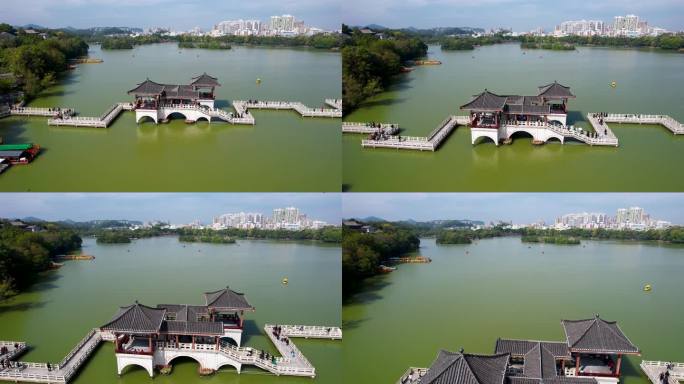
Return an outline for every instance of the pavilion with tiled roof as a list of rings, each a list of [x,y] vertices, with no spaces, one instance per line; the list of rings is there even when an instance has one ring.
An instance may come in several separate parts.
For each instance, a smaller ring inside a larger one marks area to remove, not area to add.
[[[538,87],[538,94],[533,96],[505,95],[498,95],[486,89],[481,93],[476,95],[467,103],[459,108],[470,112],[470,127],[481,128],[499,128],[501,124],[509,122],[556,122],[566,126],[567,120],[567,100],[576,96],[570,92],[570,88],[555,82]]]
[[[420,380],[420,384],[503,384],[508,364],[509,354],[491,355],[466,354],[462,352],[452,352],[441,350],[424,376]]]
[[[603,376],[620,377],[622,359],[623,355],[640,355],[640,350],[626,336],[615,321],[608,321],[601,319],[597,313],[594,318],[579,320],[561,320],[565,332],[568,347],[575,360],[577,375]],[[582,364],[582,355],[599,356],[609,363],[608,370],[596,367],[590,363]],[[617,356],[617,361],[613,361],[612,356]]]
[[[399,384],[502,384],[504,376],[509,384],[598,384],[604,381],[614,383],[619,378],[622,356],[628,354],[639,355],[639,350],[626,336],[615,322],[605,321],[596,314],[594,318],[581,320],[561,320],[566,334],[565,342],[497,338],[494,355],[472,355],[441,350],[429,369],[411,369],[400,379]],[[570,368],[566,368],[566,363],[570,364]],[[616,362],[612,356],[617,356]]]
[[[192,78],[191,84],[163,84],[155,82],[147,78],[146,80],[127,92],[130,95],[134,95],[136,108],[141,109],[158,109],[160,105],[168,104],[179,105],[177,104],[205,105],[213,107],[215,96],[214,94],[215,88],[221,86],[215,77],[210,76],[206,72],[201,75]]]
[[[177,344],[185,343],[193,347],[197,344],[219,344],[222,340],[240,345],[244,325],[244,321],[241,315],[247,310],[255,311],[253,307],[249,304],[244,295],[226,288],[221,290],[205,293],[206,305],[168,304],[160,304],[155,308],[138,303],[120,308],[109,322],[100,327],[100,331],[112,333],[116,340],[116,353],[153,354],[155,342],[171,342]]]

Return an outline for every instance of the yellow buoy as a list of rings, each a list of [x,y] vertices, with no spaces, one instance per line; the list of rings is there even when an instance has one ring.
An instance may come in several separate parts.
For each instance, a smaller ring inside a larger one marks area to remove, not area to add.
[[[610,84],[611,87],[615,88],[617,84],[615,81],[612,81]]]
[[[256,79],[256,84],[261,84],[262,80],[259,78]]]
[[[288,278],[283,278],[282,280],[282,284],[285,285],[289,284],[288,283]]]
[[[645,286],[644,284],[643,290],[649,292],[647,291],[651,291],[652,290],[652,286],[650,284],[646,284]]]

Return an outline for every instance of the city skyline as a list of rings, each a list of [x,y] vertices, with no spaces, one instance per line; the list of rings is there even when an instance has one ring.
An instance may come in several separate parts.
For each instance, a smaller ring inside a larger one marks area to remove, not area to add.
[[[271,16],[286,14],[297,15],[302,20],[306,20],[307,24],[328,30],[336,30],[340,29],[339,10],[340,2],[329,0],[320,1],[314,0],[300,0],[292,2],[269,0],[241,3],[239,7],[229,2],[202,0],[56,0],[30,0],[26,2],[8,2],[3,5],[2,21],[15,25],[35,24],[50,28],[60,28],[67,27],[84,28],[110,26],[147,28],[162,27],[171,27],[178,30],[188,30],[198,26],[207,31],[215,24],[222,20],[239,19],[252,19],[269,20]]]
[[[109,219],[118,220],[134,220],[145,222],[160,220],[175,223],[188,223],[198,220],[210,224],[215,217],[228,212],[271,212],[274,208],[295,206],[312,218],[334,224],[341,222],[339,197],[333,194],[315,193],[127,193],[36,193],[27,198],[27,194],[17,193],[5,193],[0,198],[0,218],[14,218],[35,217],[49,221],[69,220],[84,221]]]
[[[658,0],[651,2],[601,0],[589,3],[580,2],[562,3],[554,3],[552,7],[542,0],[489,0],[478,2],[463,0],[411,0],[399,3],[389,0],[374,1],[370,3],[359,0],[349,0],[343,11],[343,20],[345,24],[362,26],[372,24],[377,24],[390,28],[478,27],[486,29],[497,28],[512,28],[517,32],[526,32],[540,27],[552,32],[555,26],[566,20],[599,20],[612,24],[614,16],[632,14],[637,14],[651,24],[672,31],[684,30],[684,24],[679,16],[684,13],[684,2],[672,0]],[[356,12],[357,9],[364,9],[364,12]]]
[[[361,219],[372,216],[392,221],[407,220],[426,221],[448,219],[459,219],[480,220],[486,223],[501,221],[512,222],[516,224],[530,224],[542,220],[552,225],[558,217],[574,212],[601,212],[615,215],[616,209],[640,206],[654,218],[671,222],[675,225],[684,224],[684,197],[674,193],[530,193],[521,194],[511,193],[404,193],[400,194],[384,193],[356,193],[342,195],[342,209],[343,217]]]

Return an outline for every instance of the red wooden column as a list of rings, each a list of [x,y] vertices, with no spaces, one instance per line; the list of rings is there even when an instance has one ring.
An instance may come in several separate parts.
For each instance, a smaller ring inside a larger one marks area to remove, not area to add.
[[[577,353],[576,358],[576,376],[579,376],[580,374],[580,355],[581,354]]]
[[[561,376],[564,376],[565,374],[565,360],[563,360],[565,359],[561,360]]]
[[[176,348],[180,348],[179,343],[179,335],[176,335]]]
[[[192,350],[196,349],[195,348],[195,337],[193,334],[192,339]]]
[[[618,377],[620,376],[621,366],[622,358],[622,354],[619,354],[618,357],[616,369],[615,374],[616,377]]]
[[[148,348],[149,348],[151,352],[152,350],[152,336],[150,335],[148,335]]]

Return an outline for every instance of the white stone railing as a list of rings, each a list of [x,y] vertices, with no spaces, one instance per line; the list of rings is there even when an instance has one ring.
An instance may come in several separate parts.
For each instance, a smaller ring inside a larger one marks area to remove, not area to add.
[[[76,112],[70,108],[53,108],[31,107],[14,107],[9,110],[11,115],[38,116],[51,117],[61,113],[62,115],[69,116],[73,115]]]
[[[400,378],[396,384],[414,384],[418,383],[423,376],[428,372],[428,368],[422,368],[410,367]]]
[[[615,114],[611,113],[603,116],[604,122],[619,123],[653,124],[659,124],[664,126],[676,134],[684,134],[684,125],[668,115],[657,115],[635,114]]]
[[[387,135],[394,135],[399,132],[399,128],[398,124],[384,123],[380,123],[373,125],[371,123],[357,122],[342,122],[342,133],[356,133],[369,134],[377,132],[380,132]]]
[[[283,325],[281,327],[283,335],[289,337],[317,338],[336,339],[342,339],[342,332],[341,328],[337,327],[314,326],[294,325]]]

